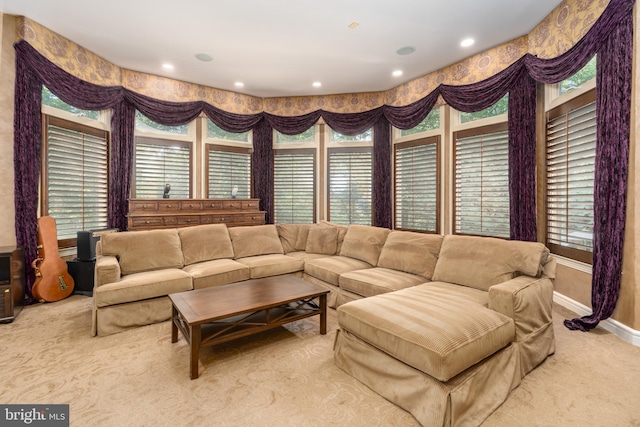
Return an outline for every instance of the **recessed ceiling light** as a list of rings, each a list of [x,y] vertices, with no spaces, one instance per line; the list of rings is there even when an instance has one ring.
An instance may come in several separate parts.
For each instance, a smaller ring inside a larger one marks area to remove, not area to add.
[[[322,86],[321,82],[319,82],[317,81],[313,83],[312,86],[317,88]]]
[[[240,87],[238,88],[244,87],[244,83],[240,82],[236,82],[234,83],[235,87]]]
[[[397,50],[396,53],[399,55],[407,55],[411,54],[415,52],[416,48],[412,46],[406,46]]]
[[[392,74],[394,77],[398,77],[402,75],[403,75],[403,71],[401,70],[396,70],[392,72]]]
[[[475,42],[475,40],[471,38],[467,38],[463,40],[462,40],[460,44],[463,47],[467,47],[472,46]]]
[[[162,65],[162,67],[163,69],[171,71],[174,70],[174,66],[172,64],[166,63]]]
[[[194,56],[199,60],[205,62],[209,62],[213,60],[213,57],[205,53],[199,53]]]
[[[353,23],[352,21],[352,23],[347,26],[352,29],[356,29],[359,25],[359,23],[358,23],[354,21]]]

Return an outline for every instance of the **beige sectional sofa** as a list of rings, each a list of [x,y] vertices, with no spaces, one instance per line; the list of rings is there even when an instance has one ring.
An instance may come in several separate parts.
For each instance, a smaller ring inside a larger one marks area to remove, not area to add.
[[[266,276],[293,274],[330,289],[328,304],[337,309],[339,327],[334,348],[335,361],[338,366],[389,400],[410,411],[422,425],[478,425],[499,406],[522,378],[555,351],[551,313],[555,262],[543,244],[482,237],[425,234],[358,225],[343,226],[323,222],[319,224],[284,224],[227,228],[223,225],[209,225],[175,229],[114,233],[104,235],[97,251],[93,317],[93,335],[106,335],[137,326],[170,319],[171,310],[167,294]]]

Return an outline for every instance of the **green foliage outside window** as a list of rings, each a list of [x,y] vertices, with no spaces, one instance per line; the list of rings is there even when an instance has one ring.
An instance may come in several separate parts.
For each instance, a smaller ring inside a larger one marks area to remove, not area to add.
[[[276,131],[276,143],[303,143],[314,142],[315,138],[315,129],[313,126],[308,129],[300,134],[292,135],[287,135]]]
[[[232,132],[225,131],[210,120],[207,120],[207,137],[215,139],[228,140],[244,142],[249,142],[249,132],[236,133]]]
[[[61,110],[68,112],[76,116],[80,117],[84,117],[97,120],[100,112],[96,110],[83,110],[72,106],[66,103],[59,98],[50,91],[47,87],[43,86],[42,95],[42,104]]]
[[[188,135],[188,124],[181,125],[177,126],[168,126],[157,123],[145,116],[140,111],[136,110],[136,120],[135,129],[143,131],[151,131],[169,133],[173,134]]]
[[[596,76],[596,56],[594,56],[583,68],[567,79],[559,83],[559,94],[561,95],[570,91],[578,88],[585,83],[590,80],[594,79]]]
[[[401,136],[411,135],[432,130],[440,128],[440,108],[436,108],[431,111],[425,118],[423,121],[413,128],[406,130],[401,130]]]
[[[331,129],[331,141],[338,142],[357,142],[372,141],[372,129],[368,129],[368,130],[360,134],[351,136],[342,134]]]
[[[460,112],[460,119],[461,123],[465,123],[481,119],[497,116],[508,112],[508,92],[504,97],[491,106],[483,110],[476,112],[470,113]]]

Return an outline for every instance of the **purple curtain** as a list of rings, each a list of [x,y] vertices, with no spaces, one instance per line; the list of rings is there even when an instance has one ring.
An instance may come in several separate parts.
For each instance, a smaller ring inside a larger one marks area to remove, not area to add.
[[[273,129],[266,119],[260,121],[253,129],[253,153],[252,157],[253,187],[254,197],[261,199],[262,208],[266,213],[266,223],[270,224],[273,223],[273,209],[274,181],[273,164],[274,160],[273,143]]]
[[[124,98],[112,108],[111,127],[111,134],[109,179],[108,226],[122,230],[127,230],[127,222],[128,204],[134,155],[135,107]]]
[[[633,26],[632,17],[629,13],[598,49],[596,95],[597,133],[596,156],[594,183],[594,225],[592,271],[592,314],[584,317],[565,321],[565,325],[568,329],[586,331],[592,329],[602,320],[608,318],[613,313],[619,296],[626,215],[626,196],[629,158],[631,86],[631,78],[633,47]]]
[[[391,178],[392,158],[391,135],[391,126],[385,117],[380,117],[373,127],[374,143],[373,141],[372,189],[373,225],[379,227],[392,228],[392,183]]]

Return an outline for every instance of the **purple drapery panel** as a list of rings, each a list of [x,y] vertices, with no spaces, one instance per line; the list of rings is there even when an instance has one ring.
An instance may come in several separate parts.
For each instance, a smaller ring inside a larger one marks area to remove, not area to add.
[[[525,69],[521,68],[520,76],[509,92],[508,124],[509,134],[509,172],[510,216],[510,236],[511,240],[532,241],[537,241],[536,209],[536,82],[527,74]]]
[[[15,228],[17,244],[24,248],[26,282],[28,299],[31,299],[31,290],[35,279],[33,270],[30,264],[37,256],[37,216],[39,179],[41,160],[41,102],[42,86],[40,80],[32,73],[28,63],[22,55],[16,55],[16,74],[14,128],[14,186]]]
[[[399,107],[383,105],[383,113],[387,120],[394,126],[403,130],[411,129],[421,123],[432,110],[440,94],[439,87],[425,97],[406,106]]]
[[[391,126],[385,117],[381,116],[374,126],[373,131],[374,136],[372,161],[372,197],[373,225],[379,227],[392,228],[392,193],[391,170],[392,166],[391,143]]]
[[[134,158],[135,107],[124,98],[112,108],[111,127],[111,137],[109,171],[109,192],[108,215],[108,226],[122,230],[127,230],[128,201],[130,193],[131,177]]]
[[[220,109],[209,104],[203,103],[203,111],[212,122],[224,130],[228,132],[242,133],[251,130],[263,118],[263,114],[245,115],[227,112]]]
[[[267,224],[273,223],[273,201],[274,191],[273,164],[274,160],[273,143],[273,129],[267,120],[263,118],[253,129],[253,152],[252,159],[253,181],[253,187],[254,197],[261,199],[262,208],[266,213],[265,220]]]
[[[272,128],[284,134],[291,135],[299,134],[306,131],[316,123],[320,117],[322,112],[320,109],[316,111],[300,116],[276,116],[268,113],[264,113],[264,116]]]
[[[383,114],[383,107],[378,107],[378,108],[371,110],[358,113],[338,113],[321,110],[321,114],[327,124],[334,130],[340,133],[351,136],[360,134],[373,127],[375,124]]]
[[[124,90],[120,87],[103,87],[80,80],[61,69],[44,57],[25,41],[15,43],[16,59],[15,109],[14,124],[14,145],[15,193],[14,202],[16,207],[15,220],[16,238],[17,244],[24,247],[26,265],[25,269],[27,293],[30,299],[32,285],[35,279],[30,263],[37,255],[37,217],[39,178],[41,166],[41,143],[42,139],[41,104],[42,85],[47,86],[54,94],[67,103],[78,108],[96,110],[110,108],[120,100]]]
[[[177,126],[186,124],[197,118],[200,113],[203,109],[203,102],[199,101],[189,102],[174,102],[154,99],[147,96],[127,90],[125,92],[125,99],[129,101],[135,109],[139,110],[143,115],[156,122],[166,126]]]

